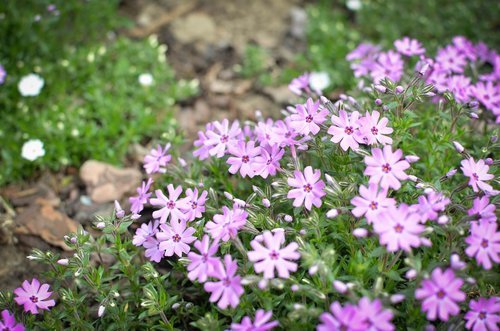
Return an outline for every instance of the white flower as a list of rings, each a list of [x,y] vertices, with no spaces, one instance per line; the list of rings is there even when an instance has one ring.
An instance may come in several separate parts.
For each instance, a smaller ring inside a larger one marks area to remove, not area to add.
[[[139,83],[143,86],[150,86],[152,85],[154,80],[152,75],[148,73],[144,73],[140,75],[139,75],[138,79]]]
[[[363,4],[361,0],[347,0],[346,5],[347,8],[353,11],[356,11],[361,9]]]
[[[25,159],[32,161],[36,160],[36,159],[45,155],[45,151],[43,147],[43,143],[39,140],[37,139],[33,139],[24,143],[22,150],[21,156]]]
[[[313,72],[310,74],[309,81],[310,86],[314,91],[318,91],[319,93],[329,86],[331,81],[329,75],[325,72]]]
[[[24,96],[35,96],[39,95],[40,92],[44,85],[44,79],[39,76],[35,74],[30,74],[28,75],[23,77],[18,84],[18,89],[21,95]]]

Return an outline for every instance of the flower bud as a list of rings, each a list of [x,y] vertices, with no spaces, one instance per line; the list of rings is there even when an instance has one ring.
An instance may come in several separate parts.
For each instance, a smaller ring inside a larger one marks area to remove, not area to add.
[[[434,331],[436,330],[435,326],[431,324],[427,324],[424,329],[424,331]]]
[[[422,95],[429,97],[434,97],[436,94],[434,92],[430,91],[430,92],[425,93]]]
[[[71,243],[76,244],[77,242],[77,238],[75,237],[71,237],[70,240]]]
[[[181,166],[181,167],[185,167],[187,166],[187,162],[182,158],[178,158],[178,161]]]
[[[262,290],[266,289],[266,288],[268,284],[268,280],[266,279],[261,279],[258,283],[258,287]]]
[[[387,88],[381,85],[375,85],[374,88],[378,91],[382,93],[386,93],[387,92]]]
[[[471,112],[469,115],[472,119],[478,119],[479,117],[480,116],[476,113]]]
[[[395,93],[397,94],[401,94],[404,90],[405,89],[401,86],[397,86],[395,89]]]
[[[414,279],[417,275],[417,271],[415,269],[411,269],[406,272],[405,277],[408,279]]]
[[[105,228],[105,223],[103,222],[99,222],[96,224],[96,228],[101,229]]]
[[[465,149],[461,144],[456,141],[453,141],[453,144],[457,152],[462,153],[463,153]]]
[[[452,269],[459,270],[463,270],[465,267],[466,265],[467,264],[460,260],[460,259],[459,255],[455,253],[451,255],[450,260],[450,265]]]
[[[227,199],[232,200],[234,199],[233,195],[228,192],[227,193],[225,190],[224,195]]]
[[[490,139],[491,143],[496,143],[498,141],[498,137],[497,135],[493,135]]]
[[[409,175],[408,178],[410,180],[414,182],[417,182],[418,180],[418,178],[417,177],[413,175]]]
[[[64,266],[67,266],[69,264],[69,260],[67,259],[59,259],[57,262],[57,264]]]
[[[348,286],[343,282],[338,280],[334,280],[336,281],[333,281],[333,286],[337,292],[342,293],[340,294],[345,294],[348,290]]]
[[[174,310],[176,310],[180,307],[180,303],[177,303],[177,302],[173,304],[171,308]]]
[[[293,284],[291,287],[291,291],[294,292],[295,292],[299,290],[299,286],[297,284]]]
[[[299,232],[300,235],[305,235],[306,234],[306,230],[305,229],[301,229]]]
[[[437,223],[443,225],[447,223],[448,223],[449,219],[447,215],[442,215],[440,216],[439,217]]]
[[[456,175],[457,170],[458,169],[453,169],[449,170],[446,174],[446,177],[452,177],[455,173]]]
[[[314,264],[314,265],[310,267],[308,271],[311,276],[317,273],[319,269],[318,265],[316,264]]]
[[[475,100],[471,101],[468,104],[469,108],[472,109],[477,109],[479,105],[479,102]]]
[[[378,106],[382,105],[383,103],[381,99],[377,98],[375,101],[375,104]]]
[[[418,72],[421,76],[424,76],[430,68],[430,67],[429,63],[424,63]]]
[[[493,164],[494,160],[491,158],[487,158],[484,160],[485,164],[489,166]]]
[[[337,209],[331,209],[327,212],[326,217],[330,219],[336,218],[335,217],[339,214]]]
[[[405,295],[401,294],[395,294],[390,297],[390,301],[392,304],[396,304],[403,301],[405,299]]]
[[[287,222],[289,222],[289,223],[293,221],[293,217],[292,216],[287,214],[287,215],[284,216],[284,220]]]
[[[262,201],[263,206],[267,208],[269,208],[271,206],[271,202],[266,198],[265,197]]]
[[[105,306],[101,305],[100,305],[98,309],[98,317],[102,317],[105,311]]]
[[[423,183],[419,183],[415,185],[415,187],[421,189],[419,188],[424,188],[425,186],[425,184]]]
[[[409,155],[405,157],[405,160],[410,163],[412,163],[417,162],[420,158],[418,156],[414,155]]]
[[[362,238],[367,236],[368,235],[368,231],[366,229],[362,228],[358,228],[353,230],[353,234],[355,237]]]
[[[425,188],[424,191],[425,194],[430,194],[434,192],[434,189],[433,189],[429,187],[427,188]]]
[[[388,111],[389,109],[390,108],[386,105],[383,105],[382,107],[383,111]]]
[[[189,309],[193,307],[193,303],[189,302],[185,305],[186,309]]]
[[[116,199],[114,202],[115,210],[115,214],[118,219],[123,218],[125,216],[125,212],[121,207],[118,201]]]

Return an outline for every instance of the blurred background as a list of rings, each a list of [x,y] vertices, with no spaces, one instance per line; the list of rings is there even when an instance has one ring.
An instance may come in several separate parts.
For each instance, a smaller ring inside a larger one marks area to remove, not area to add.
[[[294,0],[217,0],[207,1],[183,0],[2,0],[0,4],[0,262],[0,288],[11,289],[18,286],[21,280],[35,272],[26,257],[32,247],[57,250],[64,255],[66,249],[62,237],[80,225],[88,227],[95,216],[112,213],[114,198],[123,201],[126,208],[126,197],[141,181],[141,162],[145,154],[158,143],[172,142],[179,146],[174,153],[188,150],[192,140],[206,122],[224,118],[253,119],[258,109],[266,116],[278,117],[281,109],[295,100],[287,86],[291,79],[307,71],[325,73],[326,95],[333,99],[355,87],[354,77],[345,56],[361,42],[370,41],[390,48],[394,40],[406,36],[419,39],[430,52],[461,34],[474,42],[482,41],[497,50],[500,42],[500,1],[416,0],[395,1],[373,0],[306,1]]]

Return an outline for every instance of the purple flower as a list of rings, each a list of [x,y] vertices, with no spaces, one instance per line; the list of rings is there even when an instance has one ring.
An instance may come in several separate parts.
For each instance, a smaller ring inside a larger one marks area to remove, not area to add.
[[[359,142],[363,142],[362,137],[359,131],[359,125],[358,121],[359,117],[359,112],[355,111],[349,115],[343,110],[339,110],[339,116],[333,115],[331,119],[333,125],[328,129],[328,134],[332,135],[331,141],[335,143],[340,143],[341,148],[346,151],[350,148],[354,150],[359,147]]]
[[[453,94],[456,100],[461,103],[466,103],[470,101],[470,97],[472,93],[471,84],[470,78],[462,75],[452,75],[448,80],[448,88]]]
[[[318,99],[315,103],[310,97],[304,105],[300,104],[296,105],[296,113],[290,116],[291,120],[291,127],[295,129],[298,133],[303,135],[307,135],[311,132],[315,136],[320,130],[319,124],[320,125],[325,121],[328,114],[328,109],[323,109],[319,110],[320,106],[320,102]]]
[[[495,214],[496,207],[494,204],[490,204],[487,195],[482,197],[478,197],[474,199],[472,208],[468,210],[468,216],[477,216],[479,220],[483,220],[487,222],[495,222],[497,219],[496,212]]]
[[[465,251],[469,257],[475,257],[478,265],[482,265],[483,269],[491,269],[492,265],[491,260],[495,263],[500,263],[500,232],[497,231],[497,222],[482,221],[472,222],[471,227],[470,236],[465,239],[465,241],[468,245]]]
[[[229,168],[229,172],[233,174],[237,173],[239,169],[242,178],[248,176],[251,178],[255,175],[256,166],[255,168],[255,159],[260,153],[260,148],[255,146],[255,141],[250,141],[246,142],[241,140],[236,143],[230,146],[228,150],[232,156],[228,158],[227,163],[232,166]]]
[[[270,175],[271,176],[276,176],[277,171],[281,169],[279,161],[281,160],[283,156],[285,151],[282,149],[280,149],[278,144],[271,144],[265,143],[260,146],[260,154],[255,158],[255,162],[254,166],[256,175],[260,175],[261,177],[266,178]]]
[[[377,60],[373,69],[371,72],[371,76],[375,84],[377,84],[383,79],[387,77],[393,81],[399,81],[403,73],[404,62],[403,61],[400,54],[391,50],[387,52],[382,52],[378,54]]]
[[[285,241],[284,231],[280,229],[273,234],[269,231],[264,231],[263,235],[263,240],[266,246],[263,246],[259,241],[255,239],[250,242],[253,250],[248,252],[248,256],[249,260],[255,263],[254,268],[257,273],[263,272],[266,279],[271,279],[275,277],[275,273],[274,270],[276,269],[280,278],[289,279],[290,271],[295,272],[298,264],[287,260],[296,260],[300,258],[300,253],[297,251],[298,245],[295,241],[283,248],[281,248]]]
[[[211,246],[208,235],[204,235],[201,241],[198,240],[194,243],[194,247],[201,253],[199,254],[192,252],[188,252],[188,259],[191,261],[187,268],[189,272],[187,277],[193,282],[196,278],[200,283],[204,283],[207,280],[208,274],[212,273],[220,258],[214,256],[219,248],[218,241],[214,241]]]
[[[474,331],[499,331],[498,325],[500,322],[500,297],[493,297],[491,298],[481,298],[477,301],[471,300],[469,304],[470,310],[465,314],[464,318],[467,322],[465,326],[467,329],[471,329]]]
[[[279,325],[279,321],[274,321],[268,322],[272,316],[272,311],[265,312],[264,310],[260,309],[256,311],[255,320],[252,324],[251,318],[248,316],[244,316],[240,324],[232,323],[230,331],[265,331],[270,330]]]
[[[450,202],[449,198],[444,197],[442,193],[433,191],[424,196],[418,196],[418,203],[415,207],[415,212],[420,215],[422,224],[429,220],[435,221],[438,217],[438,213],[445,210],[445,208]]]
[[[4,83],[5,82],[6,72],[3,66],[0,63],[0,85]]]
[[[198,198],[199,193],[197,188],[193,189],[187,189],[186,194],[186,198],[188,202],[189,207],[185,213],[187,221],[192,221],[197,218],[201,218],[205,210],[205,203],[208,192],[204,190]]]
[[[37,278],[33,278],[31,284],[26,280],[23,282],[22,287],[17,288],[13,291],[16,296],[14,299],[18,305],[24,305],[24,311],[27,312],[29,311],[33,314],[38,314],[38,309],[47,310],[51,307],[55,305],[55,300],[47,300],[53,292],[49,292],[49,285],[45,284],[41,285]]]
[[[360,43],[354,50],[347,54],[346,59],[346,60],[350,62],[354,60],[366,58],[366,57],[378,52],[381,48],[377,45],[374,45],[370,43]]]
[[[145,249],[145,256],[148,258],[152,261],[159,263],[165,254],[165,250],[160,250],[159,247],[160,242],[153,237],[148,237],[146,241],[142,244]]]
[[[477,82],[476,84],[471,87],[471,95],[480,102],[488,109],[492,111],[499,108],[500,100],[500,85],[490,81],[485,83],[481,82]]]
[[[301,95],[303,91],[308,91],[309,89],[309,73],[305,73],[300,76],[296,78],[294,78],[288,86],[289,90],[293,92],[294,94]]]
[[[467,62],[465,57],[457,48],[452,45],[448,45],[448,46],[439,50],[436,57],[436,61],[444,71],[449,72],[460,73],[464,73],[464,67],[466,66]]]
[[[363,297],[358,303],[358,309],[359,313],[363,316],[368,327],[364,330],[371,331],[391,331],[395,329],[395,328],[391,321],[393,317],[393,313],[389,310],[385,309],[379,299],[374,299],[372,302],[368,297]]]
[[[254,131],[257,138],[256,139],[262,144],[269,142],[274,125],[274,123],[272,119],[268,119],[264,122],[265,121],[259,121],[256,126]]]
[[[229,254],[224,257],[224,264],[219,261],[215,266],[210,276],[219,280],[216,282],[206,282],[204,286],[205,291],[212,293],[208,301],[213,302],[218,301],[217,306],[222,309],[226,309],[230,305],[234,308],[240,303],[240,296],[245,292],[241,284],[241,277],[235,275],[237,270],[237,262],[232,260],[231,256]]]
[[[465,55],[468,59],[472,61],[476,61],[477,58],[476,49],[473,44],[473,43],[463,36],[454,36],[452,40],[454,45],[459,52]]]
[[[220,239],[226,242],[231,238],[235,238],[237,236],[238,230],[242,228],[246,224],[248,213],[241,209],[235,202],[231,211],[227,206],[222,206],[223,214],[218,214],[214,215],[213,220],[208,222],[205,226],[205,232],[207,232],[215,239]]]
[[[241,132],[238,121],[234,121],[230,128],[228,119],[224,119],[221,123],[217,121],[213,122],[213,129],[207,131],[206,136],[209,138],[203,143],[207,146],[210,146],[209,153],[212,156],[216,155],[219,159],[224,155],[228,146],[236,142],[237,138]]]
[[[357,307],[347,303],[343,308],[339,302],[335,301],[330,307],[331,314],[327,312],[321,313],[320,318],[321,324],[317,326],[317,331],[366,331],[368,326],[365,320],[365,316],[361,313]]]
[[[288,185],[296,188],[290,190],[287,195],[287,198],[294,199],[293,206],[298,207],[304,204],[307,210],[311,210],[312,206],[313,205],[319,208],[322,204],[321,198],[327,194],[323,190],[326,184],[320,179],[321,173],[319,169],[314,170],[310,165],[304,169],[304,174],[297,169],[294,173],[294,178],[288,178]]]
[[[210,156],[209,151],[212,147],[211,145],[204,143],[209,139],[204,131],[199,131],[198,134],[198,139],[194,141],[194,146],[198,148],[192,154],[200,160],[204,160]],[[206,131],[214,130],[213,129],[213,124],[211,123],[207,123],[206,126]]]
[[[402,151],[399,149],[393,153],[390,145],[386,145],[382,150],[378,148],[372,149],[372,156],[366,156],[364,160],[367,166],[363,174],[370,176],[369,184],[379,184],[384,189],[392,188],[398,190],[401,186],[399,180],[406,180],[408,177],[404,170],[408,169],[410,165],[407,161],[401,160],[402,156]]]
[[[445,92],[448,88],[449,77],[446,71],[442,70],[438,63],[434,68],[434,69],[430,74],[427,79],[427,83],[429,83],[433,85],[439,93],[441,93]]]
[[[131,197],[130,196],[129,201],[131,204],[131,209],[130,209],[133,214],[138,214],[143,210],[144,206],[144,205],[148,203],[148,200],[152,194],[153,193],[149,193],[150,188],[153,182],[153,181],[150,177],[147,182],[143,181],[141,187],[137,188],[136,190],[138,194],[137,196]]]
[[[359,126],[359,130],[364,142],[366,137],[366,143],[371,145],[374,144],[379,143],[384,145],[388,144],[392,144],[392,140],[390,137],[384,136],[392,133],[393,129],[387,126],[388,120],[385,116],[380,119],[380,113],[377,111],[373,111],[371,115],[368,111],[363,118],[362,116],[358,122]]]
[[[425,230],[424,226],[420,222],[420,218],[418,214],[412,213],[409,207],[405,204],[401,204],[398,209],[396,206],[391,206],[380,215],[377,220],[373,220],[374,230],[380,237],[380,244],[386,245],[389,252],[394,252],[401,249],[407,252],[411,252],[411,247],[418,247],[423,243],[419,235]]]
[[[25,328],[22,323],[18,323],[16,322],[14,314],[11,315],[8,310],[3,310],[1,314],[2,316],[3,321],[0,322],[0,330],[7,331],[23,331],[26,329]]]
[[[447,321],[450,316],[456,315],[461,311],[457,303],[465,300],[465,293],[459,290],[463,284],[463,280],[455,277],[455,275],[452,269],[447,269],[443,272],[439,267],[433,270],[431,278],[422,281],[422,287],[417,289],[414,296],[419,300],[422,300],[422,310],[427,313],[427,319],[432,321],[438,318],[443,321]]]
[[[379,191],[379,188],[377,184],[370,184],[368,188],[362,185],[360,186],[359,191],[359,196],[354,197],[351,202],[355,207],[352,211],[353,215],[359,218],[365,215],[367,220],[368,224],[370,224],[377,219],[381,212],[385,210],[389,207],[393,206],[397,203],[393,198],[387,198],[387,190],[383,190]]]
[[[144,158],[144,168],[148,174],[159,173],[166,173],[166,166],[171,159],[171,155],[167,154],[172,144],[169,143],[165,145],[165,148],[162,148],[160,144],[158,144],[157,148],[151,150],[149,155]]]
[[[192,235],[196,232],[195,228],[191,227],[187,228],[187,222],[182,220],[182,221],[172,219],[169,224],[161,224],[159,233],[157,231],[156,238],[160,241],[159,249],[165,252],[165,256],[171,256],[175,253],[177,256],[181,257],[183,253],[186,254],[190,251],[190,244],[197,239]]]
[[[155,218],[159,218],[161,224],[165,223],[168,217],[172,220],[186,220],[186,216],[183,210],[188,210],[190,207],[189,202],[189,198],[185,198],[179,199],[183,189],[179,185],[176,189],[171,183],[167,187],[169,194],[168,199],[160,189],[155,190],[156,198],[151,198],[150,201],[151,205],[156,206],[164,206],[159,210],[154,211],[152,215]]]
[[[422,55],[426,52],[425,48],[423,48],[421,43],[418,40],[414,39],[410,39],[409,37],[405,37],[396,41],[395,40],[394,45],[397,51],[401,54],[407,56]]]
[[[144,244],[148,239],[155,236],[158,231],[159,222],[156,220],[157,221],[152,221],[147,224],[142,224],[140,228],[137,229],[132,242],[135,246],[140,246]]]
[[[461,169],[465,176],[471,177],[468,184],[473,188],[474,192],[478,192],[478,188],[484,191],[492,191],[493,187],[483,181],[490,180],[494,178],[494,174],[488,174],[489,166],[485,164],[484,160],[481,159],[476,163],[472,157],[470,159],[462,160],[461,163],[462,166]]]
[[[292,121],[290,117],[286,117],[284,121],[276,121],[270,136],[270,143],[279,145],[281,147],[290,147],[292,148],[297,145],[299,146],[299,149],[307,149],[307,145],[304,144],[310,137],[307,136],[300,139],[296,139],[299,134],[292,126]],[[300,146],[304,145],[304,147]]]

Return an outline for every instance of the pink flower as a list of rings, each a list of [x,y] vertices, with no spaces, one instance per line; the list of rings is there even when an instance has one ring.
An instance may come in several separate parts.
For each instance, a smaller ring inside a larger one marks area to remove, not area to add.
[[[383,52],[379,53],[375,66],[371,72],[371,76],[375,84],[377,84],[383,79],[387,77],[393,81],[399,81],[403,73],[404,63],[399,53],[390,50],[387,52]]]
[[[383,151],[378,148],[372,149],[372,156],[366,156],[364,160],[367,166],[363,174],[370,176],[369,184],[379,184],[384,189],[392,188],[398,190],[401,186],[399,180],[406,180],[408,177],[404,170],[408,169],[410,165],[407,161],[401,160],[402,156],[402,151],[399,149],[393,153],[390,145],[385,145]]]
[[[208,301],[213,302],[218,301],[217,306],[222,309],[226,309],[230,305],[234,308],[240,303],[240,296],[245,292],[241,284],[241,277],[235,275],[237,270],[237,262],[232,260],[231,256],[229,254],[224,257],[224,264],[219,261],[215,266],[213,272],[209,275],[219,280],[218,282],[206,282],[204,286],[205,291],[212,293]]]
[[[269,231],[265,231],[263,234],[263,240],[266,246],[265,247],[257,240],[253,239],[250,243],[254,251],[248,251],[248,256],[249,260],[255,263],[254,268],[257,273],[263,272],[266,279],[271,279],[275,277],[275,269],[277,270],[279,277],[287,279],[290,275],[290,271],[295,272],[298,264],[287,260],[296,260],[300,258],[300,253],[297,252],[298,245],[295,241],[283,248],[281,248],[285,241],[284,232],[281,228],[280,231],[275,231],[274,235]]]
[[[18,323],[16,322],[14,314],[11,315],[8,310],[3,310],[1,314],[2,316],[3,322],[0,322],[0,330],[7,331],[23,331],[26,329],[25,328],[22,323]]]
[[[176,221],[180,219],[185,221],[186,217],[184,210],[188,210],[190,207],[189,202],[189,198],[178,199],[183,190],[181,185],[174,189],[174,185],[170,184],[167,187],[169,195],[168,199],[160,189],[155,190],[156,198],[151,198],[150,201],[151,205],[156,206],[164,206],[159,210],[154,211],[152,215],[155,218],[160,218],[160,223],[164,224],[170,215],[170,219]]]
[[[320,318],[321,324],[317,326],[317,331],[366,331],[368,326],[365,320],[365,316],[359,311],[358,307],[348,304],[343,307],[336,300],[330,307],[331,314],[327,312],[321,313]]]
[[[493,297],[491,298],[481,298],[477,301],[471,300],[469,304],[470,310],[466,313],[464,318],[467,322],[465,326],[467,329],[475,331],[499,331],[498,325],[500,322],[500,297]]]
[[[463,73],[465,67],[467,63],[465,56],[460,52],[459,52],[457,48],[449,44],[448,46],[439,50],[436,57],[436,61],[444,71],[448,72]]]
[[[296,78],[294,78],[288,86],[289,90],[293,92],[294,94],[301,95],[303,91],[308,91],[309,89],[309,73],[305,73],[300,76]]]
[[[367,138],[366,143],[371,145],[374,144],[379,143],[384,145],[388,144],[392,144],[392,138],[384,136],[392,133],[393,129],[387,126],[388,120],[385,116],[380,119],[380,113],[377,111],[373,111],[371,115],[368,111],[363,118],[362,116],[358,122],[359,126],[359,130],[363,141]]]
[[[159,263],[165,254],[165,250],[160,250],[159,247],[160,242],[153,237],[148,237],[144,243],[143,242],[143,246],[145,249],[145,256],[151,260],[152,261]]]
[[[160,144],[158,144],[157,148],[151,150],[149,155],[144,158],[144,168],[148,174],[159,173],[165,173],[166,171],[165,167],[171,159],[171,155],[167,154],[169,149],[172,145],[169,143],[165,145],[165,148],[162,148]]]
[[[306,141],[311,138],[308,136],[298,139],[299,134],[292,126],[292,121],[290,117],[286,117],[284,121],[276,121],[272,131],[270,135],[270,143],[279,145],[281,147],[289,147],[293,149],[296,145],[300,149],[307,149]]]
[[[473,206],[468,212],[468,216],[477,216],[479,220],[483,220],[489,222],[495,222],[497,219],[496,212],[495,214],[496,207],[494,204],[490,204],[488,196],[479,197],[475,198],[473,202]]]
[[[230,331],[265,331],[270,330],[279,325],[279,321],[274,321],[268,322],[272,316],[272,311],[265,312],[264,310],[260,309],[256,312],[255,318],[255,322],[252,323],[250,316],[245,316],[242,320],[240,324],[232,323]]]
[[[143,210],[144,206],[144,205],[148,203],[148,200],[152,194],[153,193],[148,193],[153,182],[153,181],[150,177],[147,182],[143,181],[141,187],[136,189],[138,195],[133,197],[129,197],[129,201],[131,204],[131,212],[134,214],[138,214]]]
[[[255,146],[255,141],[250,141],[246,142],[241,140],[236,143],[230,146],[228,150],[232,156],[228,158],[227,163],[232,166],[229,168],[229,172],[234,175],[239,170],[242,177],[250,176],[248,177],[252,178],[255,174],[255,161],[256,157],[260,154],[260,148]]]
[[[213,146],[209,144],[205,144],[205,142],[209,139],[204,131],[199,131],[198,134],[198,139],[194,141],[194,146],[198,148],[192,154],[200,160],[202,160],[206,159],[210,156],[209,151]],[[211,123],[207,123],[206,126],[206,131],[213,130],[213,124]]]
[[[429,220],[435,221],[438,217],[438,213],[444,211],[446,207],[450,202],[449,198],[444,197],[442,193],[432,191],[425,196],[418,196],[418,203],[414,209],[416,213],[420,215],[422,224]]]
[[[461,169],[465,176],[471,177],[468,184],[473,188],[474,192],[478,192],[479,189],[486,191],[492,191],[493,187],[483,181],[490,180],[494,178],[494,174],[488,174],[489,166],[485,164],[484,160],[481,159],[476,163],[472,157],[470,159],[462,160],[461,165],[462,165]]]
[[[195,228],[191,227],[187,228],[186,221],[181,221],[172,219],[169,224],[161,224],[160,227],[161,230],[156,234],[156,238],[160,241],[159,249],[164,251],[166,256],[171,256],[175,253],[177,256],[181,257],[183,253],[186,254],[190,251],[190,244],[197,239],[192,235],[196,232]]]
[[[362,184],[359,189],[360,196],[357,196],[352,199],[351,202],[355,207],[352,211],[353,215],[359,218],[365,214],[368,224],[370,224],[379,217],[377,216],[389,207],[394,206],[397,202],[392,198],[387,198],[387,190],[383,190],[379,191],[379,188],[377,184],[370,184],[368,189]]]
[[[203,235],[202,241],[198,240],[194,243],[194,247],[201,253],[197,254],[192,251],[188,253],[188,259],[191,261],[187,268],[189,272],[187,277],[193,282],[196,278],[200,283],[204,283],[207,279],[209,273],[210,274],[219,260],[220,259],[214,256],[219,248],[218,241],[214,241],[211,246],[210,244],[208,235]]]
[[[208,192],[204,190],[198,198],[199,193],[197,188],[193,189],[187,189],[186,196],[188,203],[189,208],[185,210],[186,220],[191,222],[197,218],[201,218],[205,210],[205,203]]]
[[[327,194],[323,190],[326,184],[320,179],[321,173],[319,169],[314,170],[310,165],[304,169],[304,174],[297,169],[294,173],[294,178],[288,178],[288,184],[292,187],[296,187],[295,189],[291,189],[288,193],[287,198],[294,199],[293,206],[298,207],[304,204],[307,210],[311,210],[312,206],[313,205],[319,208],[322,204],[321,198]]]
[[[358,311],[364,318],[365,323],[367,323],[367,327],[366,330],[371,331],[390,331],[395,330],[395,328],[391,321],[393,317],[393,313],[389,310],[384,308],[380,300],[375,298],[372,302],[368,297],[363,297],[358,303]]]
[[[484,221],[472,222],[471,227],[470,236],[465,239],[465,241],[468,245],[465,251],[468,256],[476,258],[478,265],[482,265],[484,269],[491,269],[492,265],[491,260],[495,263],[500,263],[500,232],[497,231],[497,222]]]
[[[33,314],[38,314],[38,309],[47,310],[51,307],[55,305],[55,300],[47,300],[53,292],[49,292],[49,285],[47,284],[40,285],[40,282],[35,278],[33,278],[31,284],[26,280],[23,282],[22,287],[17,288],[13,291],[16,296],[14,299],[18,305],[24,305],[24,311],[27,312],[29,311]]]
[[[476,85],[471,86],[471,92],[472,96],[476,98],[480,102],[488,109],[492,111],[499,108],[500,100],[500,85],[490,81],[486,83],[481,82],[477,82]]]
[[[418,214],[412,213],[407,205],[403,204],[398,208],[394,206],[390,207],[380,215],[377,221],[374,221],[374,230],[380,237],[380,244],[386,245],[389,252],[394,252],[401,249],[407,252],[411,252],[411,247],[419,247],[421,244],[420,234],[424,231],[424,226],[420,222],[420,218]]]
[[[320,102],[318,99],[315,103],[310,97],[304,105],[300,104],[296,105],[296,113],[290,116],[291,120],[291,127],[295,129],[298,133],[303,135],[307,135],[311,132],[315,136],[320,130],[319,124],[320,125],[325,121],[328,114],[328,110],[324,109],[318,110],[320,106]]]
[[[409,37],[405,37],[396,41],[395,40],[394,45],[396,49],[400,54],[408,56],[420,55],[424,54],[426,50],[422,46],[422,45],[419,41],[415,39],[410,39]]]
[[[331,119],[333,124],[328,130],[328,134],[332,135],[331,141],[335,143],[340,143],[341,148],[347,152],[348,148],[355,149],[359,147],[359,142],[363,142],[362,138],[359,131],[359,126],[358,122],[359,116],[359,112],[355,111],[349,116],[345,110],[339,110],[339,116],[333,115]]]
[[[229,129],[229,122],[226,118],[221,123],[217,121],[213,123],[213,129],[207,131],[206,135],[209,139],[204,142],[206,146],[210,146],[209,154],[213,156],[215,155],[219,158],[225,154],[227,147],[236,141],[238,136],[241,132],[238,121],[234,121]]]
[[[462,75],[454,75],[449,78],[448,84],[448,88],[453,94],[456,100],[461,103],[466,103],[470,101],[471,89],[470,81],[471,82],[470,78]]]
[[[285,151],[282,149],[280,149],[278,144],[271,144],[265,143],[260,146],[260,155],[256,157],[254,166],[256,175],[260,175],[261,177],[266,178],[270,175],[271,176],[276,176],[277,171],[281,169],[279,161],[281,160],[283,156]]]
[[[422,305],[422,310],[427,313],[427,319],[432,321],[438,318],[443,321],[447,321],[450,315],[452,316],[456,315],[461,311],[457,303],[465,300],[465,293],[459,290],[463,284],[463,280],[455,277],[455,275],[452,269],[448,269],[443,272],[440,268],[436,268],[432,273],[431,279],[426,279],[422,281],[422,287],[416,290],[415,297],[420,300],[423,300]]]
[[[140,228],[137,229],[132,242],[135,246],[139,246],[143,245],[145,241],[147,241],[149,237],[154,237],[158,231],[159,222],[156,220],[157,221],[152,221],[147,224],[142,224]]]
[[[220,239],[226,242],[231,238],[235,238],[237,236],[238,230],[242,228],[246,223],[248,213],[241,209],[235,202],[231,211],[227,206],[222,206],[223,214],[218,214],[214,215],[213,220],[208,222],[205,226],[205,232],[207,232],[215,239]]]

